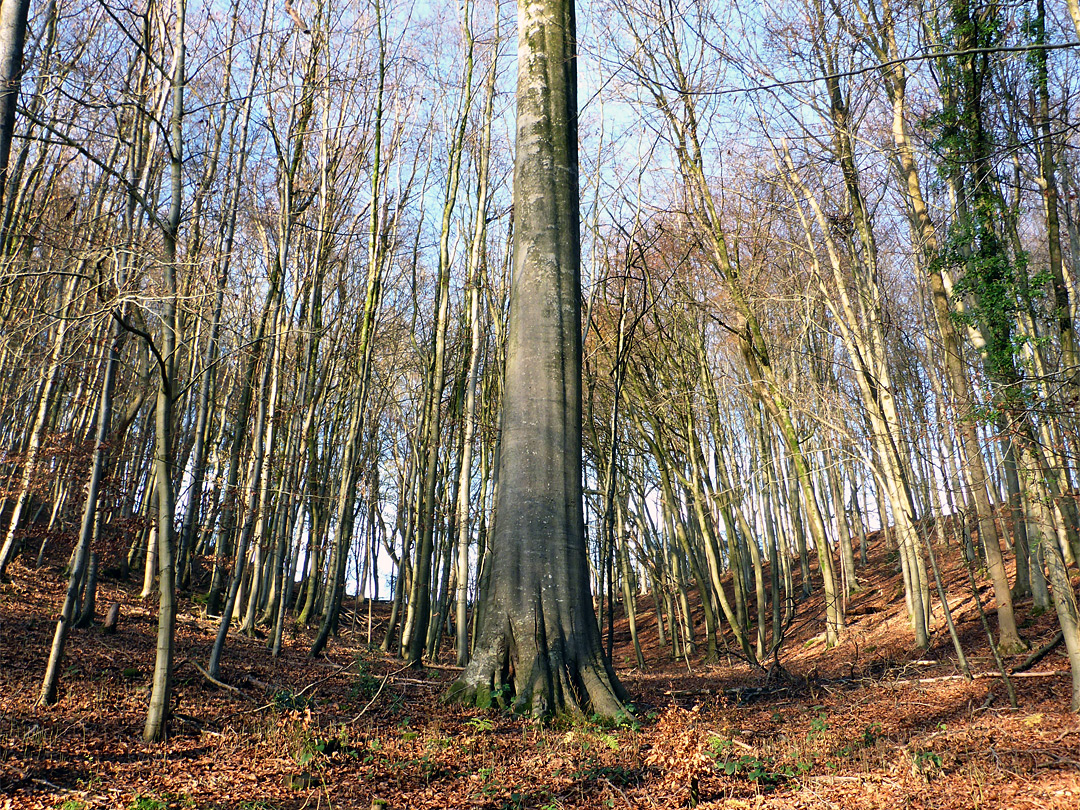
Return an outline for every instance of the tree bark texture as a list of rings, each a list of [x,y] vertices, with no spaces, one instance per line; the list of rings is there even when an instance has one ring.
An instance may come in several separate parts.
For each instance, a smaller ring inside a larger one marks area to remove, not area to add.
[[[612,717],[621,710],[624,693],[603,653],[590,592],[584,525],[581,474],[581,352],[576,73],[573,0],[518,3],[519,57],[517,136],[514,192],[515,220],[514,273],[511,295],[496,516],[492,540],[492,589],[474,656],[447,696],[482,706],[501,701],[535,717],[588,711]]]

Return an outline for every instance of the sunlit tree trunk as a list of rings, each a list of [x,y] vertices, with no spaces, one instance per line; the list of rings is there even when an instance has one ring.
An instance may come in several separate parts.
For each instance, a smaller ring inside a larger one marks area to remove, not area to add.
[[[18,534],[27,508],[34,493],[34,483],[39,456],[44,439],[60,368],[69,323],[68,312],[77,284],[77,277],[73,275],[63,283],[63,293],[59,309],[59,317],[54,327],[50,352],[39,389],[38,402],[21,466],[21,478],[7,528],[3,545],[0,549],[0,579],[4,576],[18,546]]]
[[[38,701],[39,705],[50,705],[56,701],[60,672],[67,635],[76,619],[79,586],[90,551],[90,546],[96,523],[100,518],[98,511],[98,496],[108,456],[107,441],[112,410],[113,395],[123,335],[118,323],[114,322],[110,330],[109,350],[105,362],[105,372],[100,395],[94,447],[82,520],[64,604],[56,626],[49,658]]]
[[[182,560],[194,551],[195,537],[200,517],[204,517],[201,504],[205,478],[208,447],[208,425],[217,390],[218,364],[222,315],[226,287],[231,267],[240,197],[246,169],[255,83],[260,72],[263,36],[257,40],[250,83],[247,87],[239,116],[240,124],[239,140],[236,144],[235,163],[226,175],[232,182],[220,235],[220,249],[216,260],[217,270],[205,366],[199,389],[192,464],[192,480],[188,495],[187,507],[179,541]],[[234,7],[232,32],[235,33],[240,17],[238,8]],[[213,571],[220,592],[221,565],[217,565]],[[262,22],[265,23],[267,7],[264,3]],[[236,42],[230,39],[230,54]],[[188,573],[186,569],[180,572],[185,580]],[[212,612],[216,605],[208,605]],[[231,77],[226,82],[231,87]]]
[[[438,275],[435,304],[436,318],[433,333],[425,403],[423,486],[414,577],[404,635],[408,645],[406,658],[412,663],[419,663],[425,649],[430,618],[431,592],[436,585],[431,576],[436,516],[436,493],[439,470],[440,449],[443,445],[442,428],[442,401],[446,380],[446,361],[450,308],[450,276],[452,227],[465,151],[465,139],[473,98],[473,74],[475,45],[470,20],[471,0],[467,0],[462,7],[463,16],[464,53],[461,92],[456,108],[457,118],[449,148],[449,164],[440,231]]]
[[[372,158],[366,281],[357,347],[351,384],[357,388],[352,397],[342,461],[342,470],[334,503],[334,517],[335,535],[331,552],[329,578],[323,606],[323,619],[310,651],[313,657],[321,654],[336,626],[344,592],[347,557],[351,537],[355,487],[363,468],[361,462],[361,439],[369,394],[375,331],[382,294],[383,277],[388,246],[383,229],[385,212],[381,211],[383,188],[383,109],[386,67],[386,36],[381,4],[375,4],[378,41],[376,107],[373,123],[374,135]]]
[[[517,708],[533,716],[590,711],[610,718],[620,711],[625,695],[602,651],[590,593],[584,531],[581,473],[581,346],[578,191],[576,46],[573,3],[569,0],[519,3],[517,150],[514,185],[515,243],[495,525],[493,530],[492,592],[472,661],[450,689],[450,697],[484,706],[505,683]]]
[[[159,590],[159,606],[155,664],[150,701],[143,737],[148,742],[161,740],[165,736],[170,710],[176,610],[174,553],[174,516],[172,428],[173,401],[176,396],[174,371],[177,363],[177,239],[180,227],[182,199],[183,131],[185,71],[185,26],[186,0],[177,0],[174,46],[176,50],[172,81],[172,110],[169,139],[171,204],[163,231],[164,245],[162,263],[165,295],[160,354],[160,378],[155,414],[156,439],[154,464],[157,476],[157,507]]]
[[[1012,599],[987,488],[989,477],[983,461],[975,423],[969,412],[975,405],[963,360],[963,351],[955,331],[952,304],[938,257],[939,243],[924,195],[907,123],[907,69],[903,62],[896,59],[898,52],[892,15],[886,6],[886,13],[865,38],[888,67],[883,68],[882,77],[892,109],[892,134],[896,157],[896,165],[907,201],[912,231],[918,249],[917,256],[928,277],[935,318],[942,342],[946,374],[958,410],[957,429],[964,462],[964,473],[976,507],[980,536],[987,554],[988,568],[994,588],[999,621],[999,644],[1003,650],[1013,651],[1023,648],[1013,616]]]
[[[487,228],[491,147],[491,132],[497,71],[499,34],[497,17],[489,69],[485,82],[485,95],[478,158],[479,162],[472,238],[468,258],[469,287],[467,297],[469,349],[465,379],[464,401],[462,410],[463,436],[457,507],[457,588],[455,608],[457,663],[463,667],[469,659],[468,622],[469,550],[471,531],[470,511],[472,480],[472,457],[476,423],[476,391],[479,375],[482,343],[480,315],[482,276]]]

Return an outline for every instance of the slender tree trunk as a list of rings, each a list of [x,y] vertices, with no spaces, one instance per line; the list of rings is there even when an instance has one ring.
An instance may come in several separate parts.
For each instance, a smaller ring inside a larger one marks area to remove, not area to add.
[[[105,364],[105,374],[99,399],[96,434],[86,497],[78,542],[75,553],[75,561],[71,568],[65,601],[55,631],[49,658],[38,701],[39,705],[49,705],[55,702],[64,649],[68,633],[75,619],[79,583],[82,577],[89,551],[95,524],[99,517],[97,505],[101,482],[108,459],[108,439],[116,374],[119,364],[123,333],[115,322],[111,330],[110,347]]]
[[[22,471],[18,492],[11,513],[3,545],[0,549],[0,578],[4,578],[7,568],[14,556],[24,511],[28,507],[34,491],[34,482],[39,454],[43,443],[54,392],[60,368],[68,325],[68,310],[74,295],[77,278],[73,275],[64,282],[62,299],[59,309],[59,317],[53,333],[49,359],[39,389],[38,402],[27,445],[22,461]]]
[[[989,478],[983,462],[975,421],[970,412],[975,406],[963,362],[963,352],[955,332],[951,302],[938,257],[939,245],[925,198],[907,128],[906,111],[906,66],[894,59],[898,52],[890,16],[883,28],[879,56],[891,66],[883,72],[883,80],[893,110],[892,131],[896,162],[909,206],[911,225],[923,267],[928,275],[935,318],[942,341],[947,378],[955,398],[960,449],[965,462],[963,467],[969,490],[975,502],[980,535],[987,553],[988,570],[994,587],[999,623],[999,643],[1006,652],[1023,649],[1013,614],[1012,599],[987,488]]]
[[[170,127],[170,176],[171,204],[164,232],[164,252],[162,266],[165,290],[161,352],[161,377],[156,406],[155,466],[157,483],[159,570],[159,607],[155,665],[149,706],[143,737],[148,743],[164,739],[170,711],[176,608],[175,602],[173,460],[172,409],[175,396],[173,371],[176,366],[177,334],[177,238],[180,224],[182,197],[183,130],[185,71],[185,26],[186,0],[178,0],[174,46],[177,50],[172,85],[173,103]]]
[[[407,658],[410,663],[419,664],[426,646],[432,584],[431,573],[436,513],[436,491],[441,441],[442,410],[441,403],[446,377],[446,345],[449,322],[450,294],[450,246],[452,219],[457,200],[467,125],[473,97],[473,76],[474,44],[469,18],[472,0],[466,0],[463,6],[465,49],[462,90],[457,110],[458,120],[450,147],[447,187],[444,199],[439,246],[439,271],[436,295],[436,323],[432,337],[431,366],[428,378],[426,429],[424,442],[425,460],[423,471],[424,488],[419,523],[420,528],[409,613],[412,623],[407,623],[405,634],[408,640]]]

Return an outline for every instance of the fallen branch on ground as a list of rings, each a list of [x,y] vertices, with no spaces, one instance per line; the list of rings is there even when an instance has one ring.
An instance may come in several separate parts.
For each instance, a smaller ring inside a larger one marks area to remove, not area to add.
[[[1026,658],[1022,664],[1012,669],[1012,674],[1017,674],[1022,673],[1029,669],[1037,663],[1064,640],[1063,632],[1059,630],[1049,642],[1033,652]]]
[[[203,676],[203,677],[216,686],[231,692],[249,701],[255,702],[253,698],[243,692],[238,688],[221,681],[211,675],[195,661],[188,659],[188,662],[192,664]]]

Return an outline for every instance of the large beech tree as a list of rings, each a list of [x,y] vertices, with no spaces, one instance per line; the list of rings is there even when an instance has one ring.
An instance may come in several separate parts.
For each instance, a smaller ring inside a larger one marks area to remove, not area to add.
[[[473,659],[449,691],[449,698],[484,706],[496,699],[534,716],[587,711],[611,717],[620,711],[625,694],[603,654],[590,592],[582,501],[580,260],[575,19],[573,0],[519,1],[518,12],[519,60],[516,156],[514,180],[515,235],[496,515],[492,539],[492,583]]]

